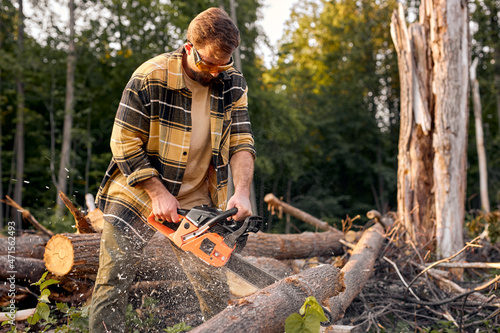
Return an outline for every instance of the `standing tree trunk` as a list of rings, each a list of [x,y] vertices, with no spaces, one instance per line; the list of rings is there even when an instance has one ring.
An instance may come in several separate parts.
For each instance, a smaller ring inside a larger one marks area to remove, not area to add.
[[[16,78],[17,94],[17,117],[15,139],[16,169],[16,181],[14,189],[14,200],[21,205],[22,203],[22,192],[24,180],[24,125],[24,111],[25,107],[24,80],[23,70],[20,70]],[[17,43],[18,45],[18,55],[19,59],[24,59],[23,55],[24,51],[24,25],[23,0],[19,0],[18,37]],[[20,215],[17,211],[14,211],[16,224],[18,229],[22,229],[22,219]]]
[[[464,220],[466,176],[466,158],[468,115],[468,71],[469,57],[468,14],[467,3],[461,0],[422,0],[420,7],[420,20],[407,28],[402,4],[393,15],[391,25],[391,34],[398,53],[398,61],[401,85],[401,123],[398,159],[398,213],[408,232],[408,236],[418,244],[437,251],[438,256],[447,257],[459,251],[462,247],[463,240],[462,227]]]
[[[69,44],[67,62],[66,85],[65,108],[65,113],[63,129],[63,136],[62,143],[60,164],[58,176],[58,192],[61,191],[66,193],[67,183],[67,177],[70,164],[71,138],[72,122],[73,122],[74,92],[75,58],[75,48],[74,31],[75,21],[74,8],[75,10],[74,0],[69,0],[69,33]],[[57,216],[62,216],[64,211],[64,206],[58,195],[57,200],[58,205],[57,210]]]
[[[483,131],[482,113],[482,109],[480,97],[479,84],[476,75],[476,70],[478,62],[478,58],[475,58],[470,69],[470,79],[472,95],[473,105],[475,124],[476,142],[478,158],[480,182],[480,196],[482,209],[486,212],[490,212],[490,205],[488,193],[488,184],[487,165]]]

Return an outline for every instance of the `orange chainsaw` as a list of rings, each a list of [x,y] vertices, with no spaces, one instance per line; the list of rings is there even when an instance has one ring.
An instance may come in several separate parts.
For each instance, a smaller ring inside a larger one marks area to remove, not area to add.
[[[197,206],[190,210],[178,209],[180,223],[175,223],[157,220],[152,214],[148,219],[149,223],[173,242],[177,246],[181,249],[192,253],[207,263],[213,266],[218,267],[224,266],[228,261],[233,251],[242,249],[246,242],[249,232],[258,232],[262,224],[262,218],[258,216],[249,216],[243,221],[236,221],[228,218],[238,213],[236,208],[224,211],[206,206]]]
[[[176,223],[157,220],[152,214],[149,217],[147,222],[173,242],[176,246],[185,251],[191,252],[206,263],[216,267],[223,267],[233,272],[258,289],[264,288],[279,280],[275,277],[250,263],[237,253],[244,248],[249,232],[259,232],[262,225],[262,218],[258,216],[251,216],[242,221],[227,219],[237,213],[237,207],[224,211],[206,206],[197,206],[190,210],[178,209],[180,222]],[[324,326],[331,326],[331,314],[327,309],[323,308],[328,321],[320,324]]]

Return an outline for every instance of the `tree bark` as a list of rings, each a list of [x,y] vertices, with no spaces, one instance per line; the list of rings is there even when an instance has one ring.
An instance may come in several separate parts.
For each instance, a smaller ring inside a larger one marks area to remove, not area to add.
[[[283,332],[286,318],[291,314],[298,311],[307,297],[314,296],[320,304],[327,299],[340,293],[344,290],[344,278],[340,270],[330,265],[321,265],[284,279],[247,297],[240,300],[203,324],[189,332],[195,333],[208,332],[212,333],[219,332],[264,332],[268,333]]]
[[[437,1],[433,0],[422,0],[420,7],[420,20],[407,28],[402,3],[392,16],[391,33],[397,51],[401,86],[401,121],[398,157],[398,213],[405,226],[412,241],[422,245],[428,245],[428,249],[434,250],[434,239],[438,256],[446,257],[460,249],[463,243],[462,226],[464,218],[466,175],[466,145],[468,120],[467,111],[468,81],[468,19],[467,4],[460,0]]]
[[[318,256],[333,256],[344,252],[343,247],[340,241],[343,237],[343,233],[329,232],[306,232],[299,234],[270,234],[259,232],[256,234],[250,234],[246,246],[242,252],[242,256],[269,257],[277,259],[291,259],[308,258]]]
[[[372,274],[373,268],[384,240],[385,234],[385,228],[390,228],[393,222],[391,218],[383,217],[383,223],[377,223],[365,231],[363,235],[356,245],[348,261],[341,270],[344,274],[345,284],[345,291],[338,295],[329,299],[328,302],[332,316],[332,322],[334,323],[342,318],[347,308],[361,291]]]
[[[63,134],[62,143],[60,164],[58,176],[58,190],[66,193],[67,185],[68,170],[70,165],[71,139],[71,135],[73,119],[74,97],[74,82],[76,57],[75,52],[75,39],[74,35],[75,21],[75,16],[74,12],[75,8],[74,0],[69,0],[69,40],[67,60],[66,85],[65,108],[65,115],[63,127]],[[64,209],[60,196],[56,198],[58,205],[56,213],[57,217],[62,217]]]
[[[435,106],[435,131],[433,135],[434,161],[434,175],[436,210],[436,226],[437,256],[442,257],[448,257],[459,251],[463,246],[463,228],[465,213],[467,150],[468,106],[469,88],[468,81],[469,57],[469,33],[468,6],[466,1],[458,0],[439,1],[433,0],[431,9],[427,13],[431,22],[431,31],[430,45],[432,45],[433,71],[433,90],[436,99]]]
[[[45,271],[45,265],[44,261],[40,259],[26,258],[18,256],[0,255],[0,280],[7,280],[11,275],[15,275],[16,284],[20,282],[27,284],[33,283],[38,281]],[[12,264],[8,261],[14,257],[13,267],[9,265]],[[14,271],[16,273],[10,273]]]
[[[490,212],[490,205],[488,191],[488,179],[487,168],[486,153],[484,143],[483,125],[482,116],[482,109],[480,97],[479,84],[476,75],[476,70],[478,62],[478,58],[475,58],[470,69],[470,78],[474,113],[475,125],[476,143],[479,167],[480,185],[480,196],[482,209],[486,212]]]
[[[50,237],[47,236],[27,234],[23,234],[23,235],[15,238],[15,256],[18,257],[30,258],[43,260],[45,250],[45,246]],[[3,238],[0,238],[0,255],[4,255],[8,254],[8,238],[7,237]]]

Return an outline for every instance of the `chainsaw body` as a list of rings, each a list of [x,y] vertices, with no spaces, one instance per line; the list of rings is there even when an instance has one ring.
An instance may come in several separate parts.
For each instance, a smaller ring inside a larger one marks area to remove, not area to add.
[[[178,210],[180,222],[176,223],[156,220],[152,214],[148,219],[148,223],[172,241],[176,246],[185,251],[191,252],[208,264],[217,267],[225,266],[233,251],[237,248],[238,244],[245,242],[249,232],[255,232],[259,231],[262,224],[262,219],[258,216],[252,216],[248,217],[243,221],[228,220],[229,217],[237,213],[237,209],[235,208],[225,211],[204,206],[197,206],[188,211],[184,210]]]

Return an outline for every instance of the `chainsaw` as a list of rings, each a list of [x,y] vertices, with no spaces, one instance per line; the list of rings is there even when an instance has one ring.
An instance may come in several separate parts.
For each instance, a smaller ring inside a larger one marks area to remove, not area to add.
[[[278,281],[277,278],[250,263],[237,253],[243,249],[250,232],[257,233],[262,225],[262,218],[258,216],[249,216],[243,221],[236,221],[229,218],[237,213],[237,207],[224,211],[203,205],[194,207],[190,210],[178,209],[179,222],[169,222],[156,219],[152,213],[147,222],[173,242],[176,246],[185,251],[192,253],[207,264],[216,267],[224,267],[239,276],[258,289],[264,288]],[[322,307],[328,320],[320,325],[327,326],[331,325],[331,314],[326,308]]]
[[[279,280],[275,277],[246,261],[243,257],[236,253],[242,250],[250,232],[257,233],[262,225],[262,218],[258,216],[250,216],[241,222],[229,218],[237,213],[237,207],[224,211],[203,205],[194,207],[190,210],[178,209],[180,222],[169,222],[156,219],[153,214],[149,216],[148,223],[173,242],[176,246],[185,251],[190,252],[209,265],[217,267],[225,267],[259,289],[263,288]]]

